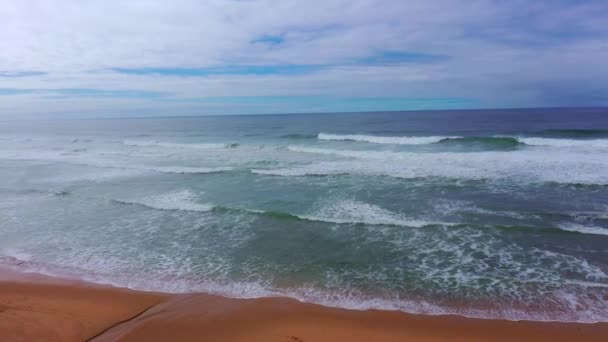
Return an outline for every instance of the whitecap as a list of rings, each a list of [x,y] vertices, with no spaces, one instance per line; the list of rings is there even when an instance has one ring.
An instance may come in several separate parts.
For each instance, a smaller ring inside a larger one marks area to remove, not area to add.
[[[563,223],[558,225],[559,228],[563,230],[580,233],[584,234],[603,235],[608,235],[608,228],[604,228],[595,226],[589,226],[573,223]]]
[[[447,138],[455,138],[457,137],[439,136],[422,136],[424,137],[408,136],[395,137],[385,136],[357,135],[343,135],[324,133],[319,133],[317,137],[320,140],[354,141],[382,144],[413,145],[424,144],[429,144],[437,142]]]

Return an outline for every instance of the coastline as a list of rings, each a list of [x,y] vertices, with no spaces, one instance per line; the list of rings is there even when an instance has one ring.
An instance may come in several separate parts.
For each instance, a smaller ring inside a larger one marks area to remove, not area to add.
[[[9,268],[0,268],[0,341],[29,341],[42,339],[48,341],[160,341],[169,340],[192,341],[198,340],[221,341],[370,341],[441,341],[446,340],[461,341],[537,341],[541,340],[570,341],[578,338],[587,341],[602,341],[608,336],[608,323],[572,323],[517,321],[479,319],[456,316],[426,316],[393,311],[369,310],[365,311],[331,308],[286,298],[233,299],[210,294],[168,294],[138,291],[20,272]]]

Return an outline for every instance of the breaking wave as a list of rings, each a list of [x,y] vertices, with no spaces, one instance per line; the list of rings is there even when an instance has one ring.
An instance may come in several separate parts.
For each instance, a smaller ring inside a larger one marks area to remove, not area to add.
[[[600,235],[608,235],[608,228],[604,228],[595,226],[590,226],[572,223],[564,223],[557,226],[562,230],[579,233],[585,234]]]
[[[343,135],[323,133],[318,133],[318,139],[321,140],[354,141],[381,144],[413,145],[414,145],[435,143],[450,137],[434,136],[419,137],[413,136],[394,137],[382,136],[358,135]]]
[[[419,145],[434,144],[488,149],[491,150],[514,150],[523,145],[548,146],[555,147],[579,147],[602,148],[608,148],[608,139],[572,139],[537,137],[486,136],[473,137],[435,136],[396,136],[392,137],[384,136],[358,135],[343,135],[323,133],[318,133],[318,140],[348,141],[365,142],[379,144],[410,145]],[[594,135],[590,133],[589,137],[603,137],[600,134]]]

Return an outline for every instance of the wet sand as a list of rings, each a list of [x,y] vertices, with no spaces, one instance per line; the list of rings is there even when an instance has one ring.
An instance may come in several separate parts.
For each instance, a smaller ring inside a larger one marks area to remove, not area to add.
[[[128,290],[17,272],[0,268],[0,341],[254,341],[287,341],[291,342],[312,341],[570,341],[608,341],[608,323],[588,324],[471,319],[457,316],[428,316],[376,310],[360,311],[329,308],[285,298],[234,299],[204,294],[174,295]]]

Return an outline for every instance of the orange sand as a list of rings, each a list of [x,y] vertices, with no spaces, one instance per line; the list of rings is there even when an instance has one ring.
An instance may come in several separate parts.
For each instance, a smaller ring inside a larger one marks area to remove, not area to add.
[[[329,308],[284,298],[244,299],[232,299],[204,294],[172,295],[134,291],[67,281],[0,270],[0,341],[254,341],[288,341],[292,342],[313,341],[543,341],[608,341],[608,324],[547,323],[473,319],[454,316],[426,316],[384,311],[355,311]]]

